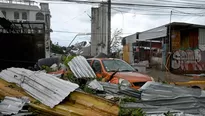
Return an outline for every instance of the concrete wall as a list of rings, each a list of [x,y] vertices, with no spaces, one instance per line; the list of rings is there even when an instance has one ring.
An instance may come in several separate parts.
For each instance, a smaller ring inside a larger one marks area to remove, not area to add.
[[[126,41],[126,45],[129,47],[129,50],[127,54],[129,55],[129,62],[127,63],[134,64],[134,59],[133,52],[133,48],[132,43],[136,42],[137,40],[137,34],[135,34],[125,37]],[[123,52],[123,54],[124,54],[124,53]]]
[[[92,15],[91,30],[92,34],[91,35],[91,56],[93,56],[97,55],[98,51],[98,43],[99,35],[97,34],[99,31],[98,26],[99,28],[99,15],[98,17],[99,13],[98,14],[99,10],[98,8],[92,8]]]
[[[92,31],[91,40],[91,50],[92,54],[90,55],[94,56],[101,52],[107,54],[108,44],[108,34],[107,36],[108,28],[108,19],[107,12],[108,14],[108,9],[107,5],[102,4],[99,8],[92,8],[92,16],[91,33]]]

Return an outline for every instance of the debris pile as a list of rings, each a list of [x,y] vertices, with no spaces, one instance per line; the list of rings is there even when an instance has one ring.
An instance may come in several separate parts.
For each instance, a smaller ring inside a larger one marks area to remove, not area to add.
[[[0,104],[0,110],[1,114],[6,115],[15,115],[17,114],[22,116],[25,115],[30,115],[33,113],[30,113],[26,110],[27,111],[23,110],[22,110],[25,104],[28,103],[29,103],[29,101],[27,97],[18,98],[12,97],[10,97],[6,96],[2,102]]]
[[[199,89],[195,89],[183,87],[178,87],[173,85],[163,84],[155,82],[148,82],[140,89],[141,91],[141,98],[142,100],[130,103],[126,103],[122,105],[122,107],[127,108],[140,108],[144,111],[145,111],[147,115],[153,116],[157,116],[164,113],[169,111],[174,114],[178,114],[180,116],[192,116],[190,115],[197,116],[204,116],[205,114],[205,103],[203,102],[205,99],[204,91],[203,91]]]
[[[38,110],[42,115],[49,115],[54,116],[59,115],[63,116],[72,115],[88,116],[92,115],[99,116],[114,116],[118,115],[123,116],[133,115],[148,116],[167,116],[174,113],[177,116],[201,116],[205,115],[205,91],[199,89],[195,89],[183,87],[178,87],[174,85],[163,84],[155,82],[147,82],[138,90],[118,84],[114,84],[107,82],[98,81],[93,70],[84,57],[81,56],[71,57],[66,57],[62,63],[57,58],[47,59],[42,59],[37,63],[40,68],[38,71],[33,71],[21,68],[9,68],[0,72],[0,99],[4,100],[0,104],[0,112],[5,115],[18,114],[23,112],[26,116],[32,114],[33,110],[29,110],[24,111],[23,107],[26,104],[32,109]]]
[[[4,70],[0,73],[0,77],[8,82],[14,83],[16,84],[22,88],[30,95],[33,97],[46,105],[51,107],[52,108],[56,105],[60,103],[66,97],[72,92],[79,87],[78,85],[70,82],[59,79],[51,75],[47,74],[43,72],[38,72],[40,71],[34,72],[26,69],[18,68],[10,68],[6,70]]]

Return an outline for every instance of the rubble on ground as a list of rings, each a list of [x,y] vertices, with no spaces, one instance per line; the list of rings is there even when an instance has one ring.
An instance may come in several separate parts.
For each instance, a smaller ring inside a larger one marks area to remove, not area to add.
[[[39,71],[36,72],[21,68],[10,68],[6,70],[4,70],[0,73],[0,77],[6,81],[17,84],[18,86],[23,88],[27,93],[33,97],[46,105],[51,107],[52,108],[56,105],[60,103],[66,97],[72,92],[79,87],[78,85],[70,82],[59,79],[51,75],[47,74],[43,72],[39,72]]]
[[[0,112],[4,114],[16,114],[27,115],[32,114],[37,111],[37,114],[52,116],[65,116],[72,115],[88,116],[92,115],[99,116],[106,116],[104,115],[115,116],[119,115],[122,116],[132,115],[151,116],[163,116],[167,115],[184,116],[201,116],[205,115],[205,103],[203,102],[205,98],[205,91],[199,89],[195,89],[184,87],[178,87],[174,85],[165,84],[154,82],[147,82],[138,90],[107,82],[98,81],[93,70],[84,57],[80,56],[71,56],[65,58],[64,61],[59,62],[59,58],[45,59],[40,59],[38,64],[40,68],[38,71],[33,71],[21,68],[9,68],[0,72],[0,99],[3,100],[0,104]],[[23,107],[26,103],[29,107],[29,111],[26,112],[22,112]],[[9,112],[8,108],[14,109]],[[27,100],[23,99],[26,95]],[[4,101],[9,101],[5,104]],[[15,108],[17,104],[19,107]]]
[[[144,111],[145,111],[148,116],[156,116],[160,115],[169,111],[174,114],[177,114],[177,116],[192,116],[190,115],[197,116],[204,116],[205,114],[205,102],[204,104],[205,97],[204,92],[203,90],[190,88],[184,87],[178,87],[173,85],[163,84],[155,82],[148,82],[143,86],[142,86],[140,90],[141,92],[141,100],[139,101],[126,103],[122,105],[121,106],[121,107],[126,108],[140,108]]]
[[[6,115],[17,115],[17,114],[22,116],[27,115],[32,115],[32,113],[31,112],[27,112],[29,111],[22,108],[24,107],[26,103],[29,103],[29,101],[27,97],[23,97],[19,98],[11,97],[6,96],[2,102],[0,104],[0,110],[1,114]]]

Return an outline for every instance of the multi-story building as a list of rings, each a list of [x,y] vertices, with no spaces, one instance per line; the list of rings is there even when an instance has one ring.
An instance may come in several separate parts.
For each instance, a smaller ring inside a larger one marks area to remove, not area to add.
[[[0,1],[0,17],[3,17],[11,21],[18,22],[23,22],[40,23],[45,23],[45,57],[50,57],[50,31],[51,33],[50,24],[50,19],[51,17],[49,8],[49,4],[47,3],[39,3],[32,1],[25,0],[21,1],[15,0],[4,0]]]

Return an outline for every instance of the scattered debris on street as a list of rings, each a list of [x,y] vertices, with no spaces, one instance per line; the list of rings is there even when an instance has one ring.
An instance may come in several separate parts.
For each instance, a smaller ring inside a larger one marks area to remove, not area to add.
[[[29,103],[29,101],[27,97],[18,98],[12,97],[10,97],[6,96],[2,102],[0,104],[0,110],[1,114],[6,115],[17,115],[15,114],[22,115],[30,115],[33,113],[29,113],[28,111],[23,110],[24,105],[27,103]]]
[[[158,83],[159,82],[149,81],[144,84],[138,89],[133,88],[130,86],[126,86],[120,83],[116,84],[109,82],[105,82],[101,79],[97,77],[94,71],[85,58],[81,56],[70,56],[59,62],[59,58],[47,59],[41,59],[39,64],[40,68],[38,70],[34,71],[22,68],[10,68],[0,71],[0,99],[3,100],[0,104],[0,113],[8,115],[26,115],[67,116],[69,115],[74,116],[89,116],[93,115],[98,116],[127,116],[129,115],[136,116],[201,116],[205,115],[205,110],[203,101],[205,98],[205,91],[186,87],[179,87],[174,85]],[[24,110],[24,105],[28,106],[26,110]]]
[[[52,108],[56,105],[60,103],[66,97],[72,92],[79,87],[78,85],[70,82],[59,79],[51,75],[47,74],[43,72],[34,72],[29,70],[18,68],[10,68],[6,70],[4,70],[0,73],[0,77],[5,80],[9,82],[17,84],[20,87],[24,89],[27,93],[33,97],[46,105],[51,107]]]

